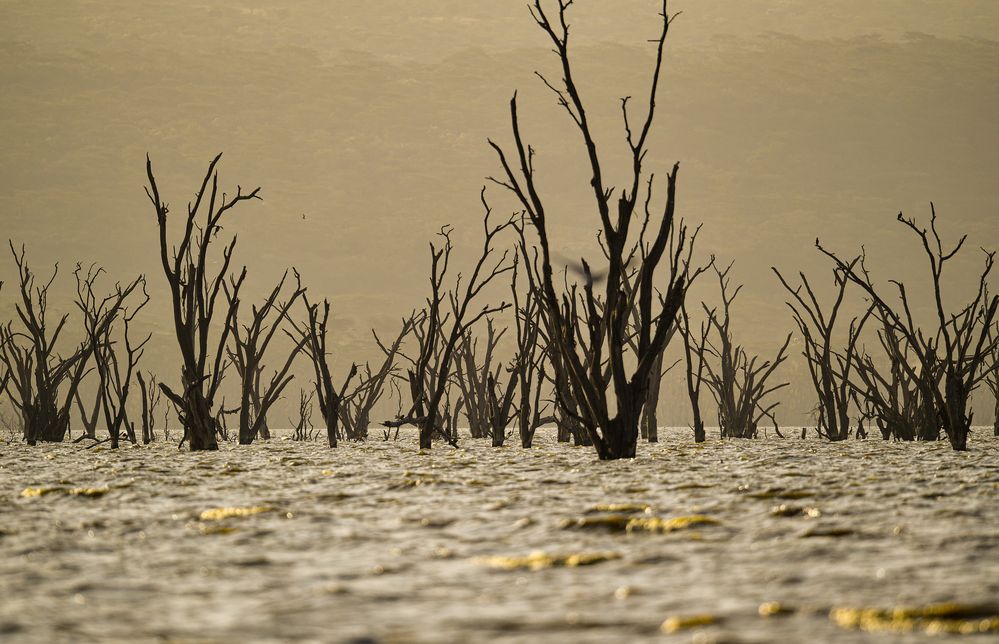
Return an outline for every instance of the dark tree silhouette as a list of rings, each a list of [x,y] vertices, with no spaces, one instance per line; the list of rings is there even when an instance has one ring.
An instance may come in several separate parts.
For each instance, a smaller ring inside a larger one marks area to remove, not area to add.
[[[294,429],[292,437],[292,441],[312,441],[316,440],[319,434],[312,423],[313,403],[315,392],[307,394],[305,390],[300,390],[297,420],[293,419],[288,419]]]
[[[856,363],[857,342],[866,314],[859,323],[856,317],[851,321],[847,344],[844,354],[837,353],[834,344],[833,335],[849,281],[838,269],[833,271],[836,294],[829,311],[824,311],[811,285],[803,272],[799,272],[800,284],[793,288],[775,266],[771,269],[791,296],[792,300],[786,302],[803,339],[803,355],[806,359],[812,384],[818,398],[818,433],[831,441],[847,440],[850,430],[850,404],[854,396],[850,384],[851,371]],[[857,257],[847,264],[852,268],[860,262],[861,258]]]
[[[962,248],[968,236],[964,236],[949,250],[945,250],[937,228],[935,206],[931,203],[930,229],[919,227],[914,220],[899,213],[896,220],[919,238],[929,266],[936,322],[931,330],[925,332],[915,321],[906,287],[902,281],[890,280],[898,291],[900,311],[888,304],[872,280],[861,259],[859,266],[852,266],[821,246],[817,238],[816,247],[834,262],[839,269],[871,299],[885,325],[911,352],[917,363],[904,362],[901,366],[917,382],[924,400],[932,400],[939,420],[954,450],[965,451],[972,421],[969,403],[971,393],[986,375],[986,367],[999,339],[992,336],[991,330],[999,307],[999,296],[989,295],[987,280],[994,264],[995,252],[985,251],[984,267],[979,278],[975,296],[969,303],[952,312],[944,306],[942,277],[945,266]],[[918,373],[927,374],[939,369],[939,377],[918,377]]]
[[[265,384],[261,383],[265,353],[282,322],[288,320],[288,312],[299,297],[304,296],[305,290],[299,285],[284,302],[278,302],[287,277],[287,270],[260,307],[254,305],[251,309],[249,324],[241,324],[239,317],[240,301],[236,295],[236,283],[231,291],[229,285],[223,285],[232,314],[229,318],[232,346],[227,351],[240,379],[239,444],[249,445],[261,434],[269,436],[267,426],[267,413],[294,377],[288,374],[295,359],[304,346],[312,337],[308,334],[302,334],[289,352],[283,364]]]
[[[561,333],[556,325],[560,323],[548,314],[541,291],[539,262],[540,252],[536,246],[529,247],[525,232],[525,221],[514,222],[520,257],[524,259],[524,275],[526,279],[528,297],[534,303],[535,317],[530,320],[521,316],[521,320],[527,333],[537,332],[540,363],[548,366],[539,372],[538,391],[545,386],[546,377],[551,387],[553,412],[551,416],[538,418],[535,427],[548,422],[556,423],[558,442],[567,442],[571,439],[576,446],[592,446],[591,435],[584,427],[580,419],[580,404],[570,383],[566,365],[559,350],[552,340],[556,333]],[[564,274],[566,290],[572,293],[572,302],[576,299],[575,287],[568,285],[567,269]],[[578,320],[573,320],[574,328],[578,328]],[[540,405],[540,393],[535,399]],[[591,356],[586,356],[587,362]]]
[[[486,305],[477,312],[470,311],[472,304],[493,280],[512,269],[507,252],[494,262],[494,241],[499,234],[512,225],[512,219],[496,226],[490,223],[491,209],[486,200],[484,187],[479,197],[484,208],[482,249],[467,280],[459,274],[452,289],[445,291],[444,284],[447,278],[452,250],[451,229],[445,226],[438,234],[441,239],[440,245],[430,244],[431,261],[430,280],[431,292],[419,326],[420,353],[408,374],[411,401],[409,411],[399,420],[417,425],[420,430],[419,449],[430,449],[435,435],[441,435],[449,444],[456,445],[457,435],[453,432],[458,416],[458,406],[449,412],[443,404],[452,379],[452,363],[458,342],[479,320],[508,308],[510,304]],[[447,304],[449,311],[442,310]]]
[[[352,363],[349,373],[339,388],[335,387],[328,359],[330,353],[327,346],[330,305],[329,300],[323,299],[321,315],[319,309],[319,304],[312,304],[304,290],[299,287],[301,297],[306,309],[306,319],[303,323],[290,322],[295,334],[287,333],[302,350],[312,365],[315,379],[314,391],[326,428],[328,445],[332,448],[338,447],[338,424],[341,405],[348,386],[357,373],[357,365]],[[300,277],[296,271],[296,279],[300,285]]]
[[[545,351],[540,345],[542,321],[537,289],[530,284],[522,297],[518,288],[518,270],[519,262],[516,257],[511,288],[516,330],[516,354],[512,362],[511,369],[515,376],[512,380],[516,381],[519,387],[516,415],[518,430],[523,448],[531,448],[536,430],[542,425],[555,419],[549,416],[543,416],[544,406],[541,401],[542,389],[546,378]],[[526,271],[530,283],[531,270]]]
[[[907,343],[900,339],[891,322],[884,319],[879,313],[876,305],[871,305],[865,317],[875,317],[880,325],[876,335],[883,352],[884,360],[877,360],[865,351],[854,352],[856,381],[851,382],[854,399],[862,401],[866,416],[874,418],[885,440],[892,439],[904,441],[939,439],[941,426],[934,398],[924,393],[939,386],[942,374],[938,361],[917,372],[909,366],[914,359]],[[851,329],[851,341],[856,340]]]
[[[987,386],[991,392],[993,399],[993,421],[994,435],[999,437],[999,346],[998,344],[991,358],[992,364],[988,370],[988,375],[986,379]],[[999,337],[999,327],[994,327],[993,332],[995,336]]]
[[[234,197],[220,191],[217,167],[221,157],[221,152],[210,163],[193,201],[188,203],[178,246],[171,246],[168,227],[170,208],[161,198],[149,157],[146,164],[148,183],[146,193],[155,210],[159,234],[161,262],[170,289],[174,328],[182,359],[181,386],[176,393],[162,381],[158,386],[173,404],[184,430],[184,440],[188,440],[192,451],[218,449],[215,399],[224,375],[225,348],[236,309],[217,310],[216,306],[228,272],[237,238],[235,234],[222,250],[220,269],[212,276],[209,250],[222,230],[221,219],[243,202],[259,198],[259,187],[245,194],[238,185]],[[231,284],[231,296],[235,299],[245,276],[245,267]],[[216,314],[222,312],[223,322],[218,325]],[[213,329],[219,334],[212,340]]]
[[[789,384],[785,382],[769,386],[768,381],[775,371],[786,359],[786,352],[793,334],[788,335],[773,361],[760,361],[758,356],[750,356],[744,348],[734,342],[731,327],[731,307],[741,290],[741,285],[731,292],[729,273],[732,267],[731,263],[724,271],[714,267],[718,279],[721,296],[721,314],[703,304],[709,325],[715,333],[709,335],[699,357],[706,371],[705,381],[718,406],[719,426],[722,438],[757,438],[759,420],[765,416],[773,419],[772,412],[779,404],[779,400],[766,404],[764,398]],[[712,357],[718,362],[714,363],[707,356]]]
[[[462,336],[455,348],[453,372],[453,379],[461,394],[470,434],[472,438],[492,438],[494,447],[502,445],[505,437],[505,426],[500,427],[500,432],[495,432],[494,416],[497,411],[493,404],[497,399],[504,397],[502,393],[497,393],[496,388],[504,389],[501,378],[502,366],[495,357],[497,346],[508,329],[496,330],[493,319],[486,317],[486,333],[483,339],[483,351],[479,351],[479,338],[470,330]],[[516,380],[511,378],[512,386],[516,387]]]
[[[707,338],[711,327],[708,322],[702,322],[696,336],[691,326],[686,304],[681,307],[682,323],[680,330],[684,348],[684,356],[687,368],[685,380],[692,413],[692,429],[694,434],[695,442],[700,443],[706,441],[706,434],[700,406],[700,395],[705,376]],[[713,318],[715,311],[711,309],[708,314],[709,319]]]
[[[606,244],[607,266],[595,273],[584,259],[582,266],[585,282],[582,303],[583,328],[576,334],[577,301],[571,292],[561,296],[555,291],[546,206],[541,196],[534,164],[535,149],[526,143],[519,122],[516,94],[509,104],[515,153],[510,157],[497,143],[490,141],[504,172],[502,178],[492,180],[514,193],[535,231],[540,248],[540,274],[538,278],[543,305],[552,321],[552,341],[579,406],[579,420],[591,438],[600,459],[634,458],[641,415],[647,395],[650,375],[673,332],[689,281],[689,260],[693,239],[682,222],[677,225],[674,218],[678,164],[667,174],[665,206],[657,222],[650,214],[654,177],[645,173],[646,146],[653,122],[666,38],[671,21],[663,1],[655,64],[648,94],[647,115],[637,130],[632,128],[627,98],[621,100],[626,142],[630,152],[628,185],[615,197],[616,190],[605,182],[605,159],[598,150],[580,92],[574,78],[569,51],[568,0],[559,0],[557,14],[551,17],[538,0],[532,3],[532,16],[553,45],[562,69],[561,89],[542,77],[543,82],[551,89],[581,135],[591,175],[590,185],[600,218],[602,242]],[[629,351],[629,311],[637,298],[637,349],[630,374],[625,357]],[[634,283],[634,293],[630,297],[625,286],[627,264],[636,244],[644,250]],[[594,290],[596,273],[604,279],[603,297],[598,297]],[[656,272],[665,257],[668,265],[668,277],[657,276]],[[644,221],[639,210],[640,198],[647,205]]]
[[[120,435],[123,429],[132,443],[136,442],[134,427],[128,419],[127,405],[135,372],[151,334],[147,335],[140,343],[134,345],[130,334],[131,324],[135,317],[149,302],[145,280],[142,275],[123,289],[120,284],[116,284],[113,292],[105,297],[95,294],[95,284],[103,272],[102,268],[91,266],[85,274],[79,264],[74,272],[77,284],[77,306],[81,312],[90,353],[94,360],[98,381],[98,395],[109,437],[111,448],[119,448]],[[141,286],[141,298],[134,306],[128,296]],[[121,334],[116,333],[115,317],[121,320]]]
[[[37,441],[60,442],[68,436],[70,425],[70,411],[81,381],[87,373],[87,367],[93,348],[89,338],[84,339],[68,357],[62,357],[56,349],[70,315],[64,313],[52,327],[48,318],[48,293],[58,274],[58,264],[49,280],[43,284],[36,283],[35,275],[27,263],[24,246],[18,253],[11,241],[10,247],[18,272],[20,302],[15,305],[19,326],[13,320],[0,328],[0,360],[6,368],[5,388],[13,405],[21,416],[24,438],[29,445],[35,445]],[[92,325],[97,337],[105,337],[120,314],[124,302],[140,282],[141,278],[127,286],[116,285],[115,290],[102,305]]]
[[[156,377],[150,373],[148,382],[143,376],[141,371],[137,371],[136,376],[140,389],[141,401],[142,440],[145,445],[155,440],[156,413],[162,401],[162,391],[158,388]],[[169,440],[168,436],[164,436],[165,440]]]
[[[406,339],[413,331],[416,313],[403,320],[400,332],[390,345],[385,345],[372,328],[372,335],[385,356],[381,365],[377,371],[372,371],[369,364],[365,364],[364,373],[355,389],[347,395],[340,406],[340,420],[344,429],[344,435],[349,440],[363,441],[367,439],[372,411],[385,392],[385,386],[396,373],[397,369],[395,362],[400,353],[400,349]]]

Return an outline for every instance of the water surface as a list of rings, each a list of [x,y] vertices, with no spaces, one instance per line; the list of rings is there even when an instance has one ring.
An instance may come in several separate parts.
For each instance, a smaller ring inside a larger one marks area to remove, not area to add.
[[[659,445],[642,444],[634,461],[598,462],[591,449],[561,445],[542,433],[531,451],[466,439],[458,450],[444,446],[419,454],[414,436],[329,448],[284,440],[193,454],[162,442],[116,451],[64,445],[0,446],[0,639],[33,642],[111,640],[239,641],[292,639],[332,641],[643,641],[924,641],[922,633],[865,633],[842,628],[829,618],[830,608],[916,606],[937,602],[990,603],[999,597],[999,441],[977,429],[969,453],[953,453],[946,443],[904,444],[870,440],[830,444],[813,440],[712,441],[695,446],[685,432],[670,431]],[[644,518],[704,517],[704,521],[665,533],[578,526],[580,520],[612,516]],[[789,614],[761,618],[760,604],[779,601]],[[711,623],[663,634],[664,620],[685,626],[694,618]],[[545,565],[580,562],[573,555],[595,556],[591,566]],[[536,570],[515,567],[533,553]]]

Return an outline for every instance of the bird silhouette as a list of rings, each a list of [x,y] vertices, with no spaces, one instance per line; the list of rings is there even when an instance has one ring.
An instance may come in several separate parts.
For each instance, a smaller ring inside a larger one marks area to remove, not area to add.
[[[561,255],[560,253],[555,252],[551,253],[561,262],[565,264],[566,268],[574,274],[586,281],[595,284],[600,284],[607,278],[607,270],[593,271],[591,268],[589,277],[587,277],[586,270],[583,264],[582,260],[573,260]]]

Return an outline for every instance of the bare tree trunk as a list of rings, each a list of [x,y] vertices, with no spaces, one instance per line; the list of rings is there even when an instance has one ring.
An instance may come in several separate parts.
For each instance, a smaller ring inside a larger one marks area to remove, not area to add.
[[[642,427],[642,436],[652,443],[658,443],[658,426],[657,415],[663,372],[662,368],[664,355],[660,354],[656,360],[649,375],[649,383],[641,419]]]
[[[159,234],[161,263],[170,289],[175,333],[182,358],[181,389],[176,393],[161,381],[160,388],[174,405],[184,429],[184,440],[188,440],[192,451],[218,449],[216,434],[217,428],[213,407],[225,370],[225,348],[235,310],[231,305],[225,311],[218,338],[213,342],[210,337],[215,319],[215,305],[227,276],[236,241],[235,235],[223,249],[219,270],[214,276],[210,275],[209,248],[221,230],[220,219],[243,201],[259,199],[259,187],[244,195],[240,186],[231,198],[219,190],[216,168],[221,158],[221,153],[211,161],[193,201],[189,204],[183,222],[183,233],[179,245],[171,244],[168,237],[168,206],[161,198],[148,156],[146,168],[148,182],[147,195],[155,209]],[[228,293],[230,301],[235,300],[246,273],[244,268]]]

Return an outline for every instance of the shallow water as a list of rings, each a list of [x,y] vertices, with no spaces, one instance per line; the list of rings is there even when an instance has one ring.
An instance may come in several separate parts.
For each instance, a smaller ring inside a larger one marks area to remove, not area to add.
[[[530,451],[466,439],[459,451],[445,446],[419,454],[413,436],[328,449],[319,444],[277,440],[248,447],[224,445],[218,453],[188,453],[163,442],[113,451],[69,445],[0,446],[0,639],[13,641],[150,640],[236,641],[294,639],[332,641],[671,641],[940,641],[922,633],[866,633],[842,628],[828,617],[831,608],[917,606],[935,602],[994,603],[999,591],[999,441],[978,430],[968,453],[954,453],[946,444],[888,444],[878,440],[832,444],[810,440],[714,441],[695,446],[684,433],[670,432],[660,445],[641,444],[636,460],[600,463],[591,449],[557,444],[545,433]],[[615,510],[628,518],[707,517],[666,533],[600,528],[599,504],[634,504]],[[778,601],[789,613],[761,618],[759,606]],[[580,555],[599,555],[591,565],[577,566]],[[679,631],[666,635],[660,628],[668,619]],[[537,550],[552,556],[518,562]],[[220,508],[243,508],[235,512],[205,512]]]

